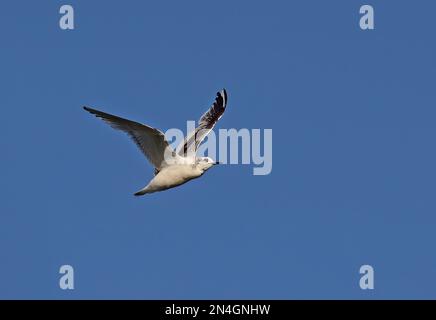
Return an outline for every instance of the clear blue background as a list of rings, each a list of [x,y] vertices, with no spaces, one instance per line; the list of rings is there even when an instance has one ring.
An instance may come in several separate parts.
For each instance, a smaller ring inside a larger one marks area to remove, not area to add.
[[[2,123],[0,127],[0,298],[130,298],[139,299],[186,298],[349,298],[366,299],[389,298],[436,298],[436,152],[435,147],[436,67],[435,20],[436,4],[432,1],[370,1],[375,9],[376,31],[359,30],[359,7],[367,1],[154,1],[69,1],[3,1],[0,6],[0,103]],[[250,165],[216,166],[203,177],[178,188],[140,198],[131,195],[151,179],[153,169],[124,134],[115,131],[80,108],[85,104],[163,129],[186,127],[186,120],[197,120],[223,86],[229,91],[229,106],[218,128],[273,128],[273,173],[267,176],[253,176]],[[74,5],[76,30],[63,32],[58,26],[60,5]],[[75,269],[75,291],[59,290],[59,266],[70,263]],[[375,291],[359,289],[359,266],[370,263],[375,269]]]

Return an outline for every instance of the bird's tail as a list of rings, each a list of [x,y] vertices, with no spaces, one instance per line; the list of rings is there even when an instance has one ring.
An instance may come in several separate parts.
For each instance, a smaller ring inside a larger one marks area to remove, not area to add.
[[[140,196],[144,195],[148,193],[152,193],[154,191],[150,191],[148,187],[148,186],[145,187],[137,192],[133,194],[136,196]]]
[[[134,196],[140,196],[144,195],[148,193],[146,190],[141,190],[139,191],[135,193],[134,192]]]

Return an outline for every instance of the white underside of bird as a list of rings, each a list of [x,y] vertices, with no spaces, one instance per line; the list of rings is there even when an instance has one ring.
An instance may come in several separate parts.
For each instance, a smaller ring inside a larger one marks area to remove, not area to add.
[[[200,119],[198,125],[193,132],[188,134],[181,145],[174,151],[165,139],[164,134],[159,130],[143,124],[125,119],[84,106],[84,109],[105,121],[114,128],[126,132],[133,140],[150,162],[155,168],[155,176],[145,187],[134,194],[138,196],[169,189],[183,184],[193,179],[200,177],[209,169],[218,163],[208,157],[197,157],[196,154],[198,147],[215,125],[224,113],[227,103],[227,93],[224,89],[217,93],[215,101],[209,109]]]

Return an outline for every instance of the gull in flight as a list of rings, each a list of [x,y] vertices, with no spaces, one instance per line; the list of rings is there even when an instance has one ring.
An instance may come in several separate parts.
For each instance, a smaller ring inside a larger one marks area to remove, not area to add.
[[[214,102],[207,112],[202,115],[195,130],[187,135],[182,143],[177,148],[177,152],[172,149],[161,131],[155,128],[136,122],[125,119],[84,106],[84,109],[99,118],[103,120],[115,129],[123,131],[129,135],[152,165],[155,167],[155,176],[145,187],[134,194],[135,196],[139,196],[176,187],[201,176],[209,169],[213,166],[219,163],[208,157],[196,157],[196,151],[201,143],[222,116],[226,108],[227,102],[227,94],[225,89],[218,92]]]

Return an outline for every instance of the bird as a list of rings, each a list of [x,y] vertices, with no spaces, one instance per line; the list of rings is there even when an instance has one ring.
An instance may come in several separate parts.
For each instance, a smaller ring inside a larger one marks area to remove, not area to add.
[[[228,99],[226,90],[223,89],[216,93],[216,98],[208,110],[201,116],[195,129],[186,136],[181,144],[174,150],[169,144],[165,137],[163,132],[156,128],[97,110],[87,106],[82,106],[85,110],[101,119],[115,129],[123,131],[129,136],[142,152],[148,160],[154,167],[154,176],[145,187],[133,194],[136,196],[140,196],[173,188],[181,185],[189,181],[201,177],[207,170],[220,163],[208,157],[196,157],[196,151],[201,143],[214,127],[222,116],[227,106]]]

